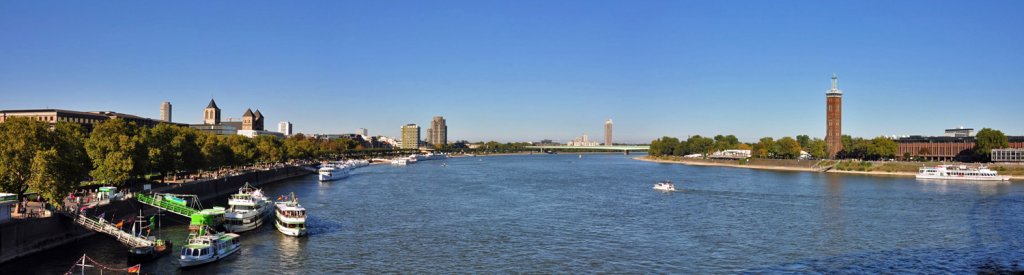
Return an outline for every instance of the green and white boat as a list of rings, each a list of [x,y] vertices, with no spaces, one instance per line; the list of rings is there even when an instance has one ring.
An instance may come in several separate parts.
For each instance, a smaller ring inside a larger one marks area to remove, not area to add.
[[[197,228],[190,228],[190,233],[186,245],[182,248],[180,258],[180,266],[183,268],[205,264],[220,260],[238,251],[240,247],[238,234],[216,232],[206,226],[201,226]]]

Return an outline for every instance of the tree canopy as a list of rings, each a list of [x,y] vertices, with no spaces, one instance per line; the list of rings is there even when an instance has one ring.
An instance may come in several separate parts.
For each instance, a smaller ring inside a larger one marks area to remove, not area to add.
[[[1009,146],[1008,137],[1003,133],[1001,131],[988,128],[982,128],[975,136],[976,141],[975,154],[984,161],[991,161],[991,150],[994,149],[1006,148]]]
[[[149,152],[141,129],[134,123],[128,122],[122,119],[111,119],[94,125],[94,129],[85,143],[85,148],[92,162],[93,170],[89,173],[93,178],[102,182],[118,185],[122,185],[129,180],[144,175],[149,164]]]
[[[17,194],[21,197],[30,187],[39,190],[40,194],[58,204],[63,195],[77,187],[79,182],[87,176],[89,169],[87,156],[82,143],[84,139],[81,126],[68,122],[57,122],[51,130],[49,123],[25,118],[10,118],[0,125],[0,190]]]

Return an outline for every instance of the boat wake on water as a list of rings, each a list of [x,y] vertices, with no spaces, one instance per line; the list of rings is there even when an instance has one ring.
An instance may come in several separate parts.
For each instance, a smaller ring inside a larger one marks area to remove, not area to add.
[[[307,219],[307,232],[307,236],[314,236],[333,233],[340,231],[344,228],[343,223],[336,221],[326,219],[322,219],[317,216],[308,216]]]

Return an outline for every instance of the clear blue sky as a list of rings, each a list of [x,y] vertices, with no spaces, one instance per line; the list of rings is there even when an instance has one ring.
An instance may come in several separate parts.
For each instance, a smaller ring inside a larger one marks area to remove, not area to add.
[[[515,141],[566,140],[583,133],[602,137],[604,119],[614,118],[617,141],[644,142],[663,135],[734,133],[746,142],[760,137],[805,134],[822,137],[825,130],[825,94],[831,73],[838,73],[844,93],[844,133],[867,137],[896,134],[938,135],[946,128],[958,126],[998,128],[1011,135],[1024,135],[1024,21],[1022,1],[544,1],[476,1],[454,2],[414,1],[6,1],[0,2],[0,109],[55,108],[78,110],[109,110],[158,118],[160,101],[172,101],[176,122],[198,123],[209,98],[214,96],[226,116],[240,117],[247,107],[260,109],[267,117],[268,129],[283,120],[292,121],[300,133],[349,133],[363,126],[373,134],[398,135],[401,124],[418,123],[425,128],[434,114],[448,118],[450,139]]]

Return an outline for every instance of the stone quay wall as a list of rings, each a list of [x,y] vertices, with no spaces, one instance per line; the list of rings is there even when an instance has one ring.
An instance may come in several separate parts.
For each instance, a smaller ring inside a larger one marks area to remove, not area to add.
[[[63,215],[56,214],[47,218],[25,219],[13,220],[0,225],[0,264],[19,258],[42,252],[90,236],[96,233],[79,226],[70,218]],[[179,194],[195,194],[203,201],[204,206],[222,204],[211,200],[237,192],[246,182],[256,187],[292,178],[299,177],[311,174],[313,170],[296,166],[286,166],[272,169],[252,171],[236,175],[207,180],[203,180],[180,184],[156,184],[152,192]],[[107,213],[108,217],[129,215],[131,213],[137,213],[141,209],[152,211],[152,207],[142,205],[136,201],[130,199],[122,201],[114,201],[107,204],[100,205],[88,211],[92,216],[101,213]]]

